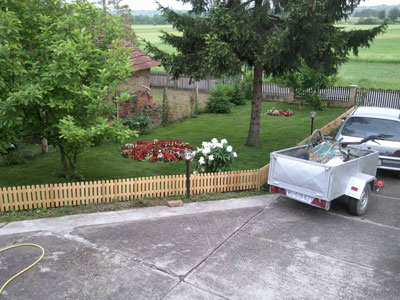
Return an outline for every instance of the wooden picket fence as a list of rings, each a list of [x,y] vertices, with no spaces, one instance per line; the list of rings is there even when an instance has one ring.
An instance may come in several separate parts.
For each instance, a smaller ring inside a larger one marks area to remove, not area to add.
[[[17,211],[41,208],[45,209],[54,207],[73,206],[95,203],[100,203],[109,202],[114,200],[123,201],[138,199],[146,197],[163,197],[177,195],[185,195],[186,191],[186,175],[171,175],[169,176],[159,176],[113,180],[83,182],[56,184],[37,185],[0,188],[0,212]],[[235,191],[245,190],[258,188],[267,182],[268,170],[268,165],[258,170],[248,170],[190,175],[190,188],[191,194],[196,194]]]

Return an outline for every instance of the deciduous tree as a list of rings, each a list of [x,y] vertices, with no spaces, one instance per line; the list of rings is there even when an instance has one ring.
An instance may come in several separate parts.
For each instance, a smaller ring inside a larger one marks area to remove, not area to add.
[[[394,8],[393,8],[389,11],[388,16],[391,21],[394,22],[400,17],[400,10],[396,7]]]
[[[382,20],[382,21],[385,20],[386,16],[386,11],[384,10],[380,10],[378,13],[378,18]]]
[[[103,24],[102,11],[91,4],[80,2],[71,4],[56,0],[2,0],[0,4],[0,92],[0,152],[6,151],[10,144],[17,141],[23,136],[35,134],[47,138],[50,143],[59,148],[64,176],[74,177],[78,154],[85,148],[90,146],[106,137],[122,141],[132,135],[117,121],[110,122],[107,117],[111,115],[116,106],[108,101],[108,95],[118,93],[115,87],[130,75],[129,56],[124,47],[120,46],[118,39],[121,29],[115,19],[107,17],[107,22]],[[122,101],[126,95],[122,94],[117,97]]]

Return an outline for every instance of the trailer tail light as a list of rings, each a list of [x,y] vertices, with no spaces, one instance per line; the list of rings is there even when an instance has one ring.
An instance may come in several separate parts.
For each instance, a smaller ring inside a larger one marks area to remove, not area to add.
[[[351,189],[352,190],[357,192],[358,190],[358,188],[354,186],[352,186]]]
[[[327,205],[327,201],[318,199],[319,198],[315,198],[312,202],[311,204],[322,208],[325,209]]]
[[[270,190],[271,193],[275,193],[279,194],[286,195],[286,191],[285,189],[274,186],[271,185]]]

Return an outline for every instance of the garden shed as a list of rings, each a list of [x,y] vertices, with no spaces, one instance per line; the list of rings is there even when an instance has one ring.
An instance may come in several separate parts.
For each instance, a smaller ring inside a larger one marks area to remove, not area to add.
[[[150,105],[154,105],[153,99],[150,93],[150,71],[151,67],[161,66],[161,62],[152,59],[152,57],[144,52],[140,49],[134,45],[130,43],[125,43],[125,47],[129,50],[130,56],[130,65],[134,72],[130,78],[124,83],[119,86],[123,88],[128,88],[128,92],[133,95],[137,95],[137,99],[133,102],[128,102],[121,105],[119,113],[120,117],[126,116],[131,114],[132,110],[136,111],[141,109],[145,104]]]
[[[141,50],[132,44],[126,42],[125,46],[130,52],[130,56],[131,68],[135,71],[131,78],[125,84],[130,87],[136,91],[150,89],[150,68],[153,67],[160,66],[161,62],[152,59],[152,57]]]

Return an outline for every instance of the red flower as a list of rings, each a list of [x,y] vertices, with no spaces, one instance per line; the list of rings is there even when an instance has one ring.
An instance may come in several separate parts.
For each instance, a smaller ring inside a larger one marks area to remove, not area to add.
[[[163,154],[162,155],[162,161],[166,162],[175,161],[179,161],[183,159],[183,154],[185,149],[194,149],[190,145],[179,140],[167,141],[162,140],[158,141],[138,141],[134,143],[127,144],[121,147],[121,152],[124,157],[131,157],[132,159],[141,161],[144,160],[149,159],[150,162],[155,162],[159,161],[159,153]]]

